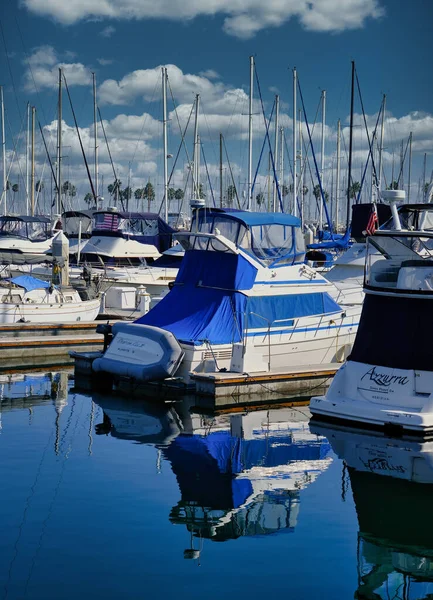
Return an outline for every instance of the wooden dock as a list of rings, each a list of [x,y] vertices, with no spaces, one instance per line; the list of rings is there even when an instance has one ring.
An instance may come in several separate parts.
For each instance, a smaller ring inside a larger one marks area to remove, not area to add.
[[[260,372],[252,374],[243,374],[227,372],[193,374],[192,379],[195,385],[195,393],[200,396],[210,396],[214,398],[217,406],[220,399],[225,401],[228,397],[241,399],[246,402],[250,401],[260,393],[261,399],[281,398],[288,397],[309,398],[313,395],[324,393],[329,385],[331,380],[341,365],[339,362],[319,365],[310,365],[303,367],[288,367],[283,370],[268,372]]]
[[[36,368],[46,366],[61,366],[73,364],[73,360],[68,353],[72,350],[80,351],[95,351],[103,349],[103,335],[95,333],[98,321],[85,323],[81,322],[66,324],[50,324],[20,323],[0,325],[0,371],[16,369]]]
[[[342,364],[333,363],[300,367],[291,367],[275,372],[263,372],[252,374],[243,374],[227,372],[209,373],[194,373],[191,377],[191,383],[187,385],[175,377],[163,381],[147,382],[139,382],[127,377],[117,378],[106,374],[93,372],[92,363],[102,352],[71,352],[72,356],[75,360],[75,385],[79,388],[88,390],[95,389],[113,390],[118,395],[129,397],[145,397],[167,402],[190,398],[198,405],[213,409],[238,405],[249,406],[265,402],[273,403],[282,401],[307,402],[312,396],[325,393],[333,377]]]

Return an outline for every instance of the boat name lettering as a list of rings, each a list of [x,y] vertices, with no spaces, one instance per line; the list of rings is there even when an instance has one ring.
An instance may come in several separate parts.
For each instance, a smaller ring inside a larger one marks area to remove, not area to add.
[[[369,380],[375,383],[380,386],[387,387],[391,386],[393,384],[397,384],[403,386],[409,382],[409,378],[405,376],[391,375],[385,373],[381,373],[376,371],[376,367],[373,367],[368,371],[361,377],[361,381],[365,380],[363,379],[369,376]]]
[[[376,471],[388,471],[392,472],[405,473],[405,468],[400,465],[394,465],[390,464],[386,458],[377,458],[371,459],[365,461],[361,459],[361,461],[367,469],[373,472]]]
[[[126,339],[120,338],[118,342],[119,342],[119,345],[126,345],[132,347],[142,347],[144,346],[143,342],[137,341],[138,342],[133,342],[128,339]]]

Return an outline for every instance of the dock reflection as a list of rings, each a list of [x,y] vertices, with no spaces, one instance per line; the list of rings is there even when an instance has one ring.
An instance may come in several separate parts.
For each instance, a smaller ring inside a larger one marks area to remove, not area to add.
[[[433,520],[431,514],[433,499],[433,441],[418,441],[390,438],[356,430],[313,424],[312,430],[327,437],[335,453],[346,463],[359,523],[358,546],[358,587],[355,598],[370,600],[397,598],[404,600],[433,598]]]

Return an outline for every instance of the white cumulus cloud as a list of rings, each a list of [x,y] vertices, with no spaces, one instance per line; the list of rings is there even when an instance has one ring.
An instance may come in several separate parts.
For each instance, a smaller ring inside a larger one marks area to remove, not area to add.
[[[27,92],[32,93],[44,88],[55,89],[58,83],[58,69],[62,68],[69,86],[77,85],[84,86],[91,84],[91,70],[80,62],[66,62],[63,58],[71,60],[73,55],[67,51],[61,57],[52,46],[46,45],[36,48],[25,62],[24,81],[24,87]]]
[[[242,39],[250,38],[263,29],[280,26],[292,18],[297,18],[304,28],[313,31],[338,32],[362,27],[368,18],[380,18],[384,13],[379,0],[269,0],[265,3],[261,0],[157,0],[85,0],[69,0],[65,2],[57,0],[23,0],[24,5],[33,13],[50,17],[68,26],[84,19],[150,19],[154,18],[176,20],[189,20],[199,16],[211,16],[220,15],[224,17],[224,32]],[[114,29],[111,25],[106,30]]]

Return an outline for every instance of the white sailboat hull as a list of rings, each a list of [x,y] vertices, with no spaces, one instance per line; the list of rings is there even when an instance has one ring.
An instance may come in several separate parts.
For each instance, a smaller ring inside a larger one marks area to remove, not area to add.
[[[81,301],[80,303],[60,303],[18,304],[0,303],[0,324],[8,324],[20,322],[43,323],[70,323],[79,321],[84,322],[90,322],[96,319],[100,309],[100,299]]]

